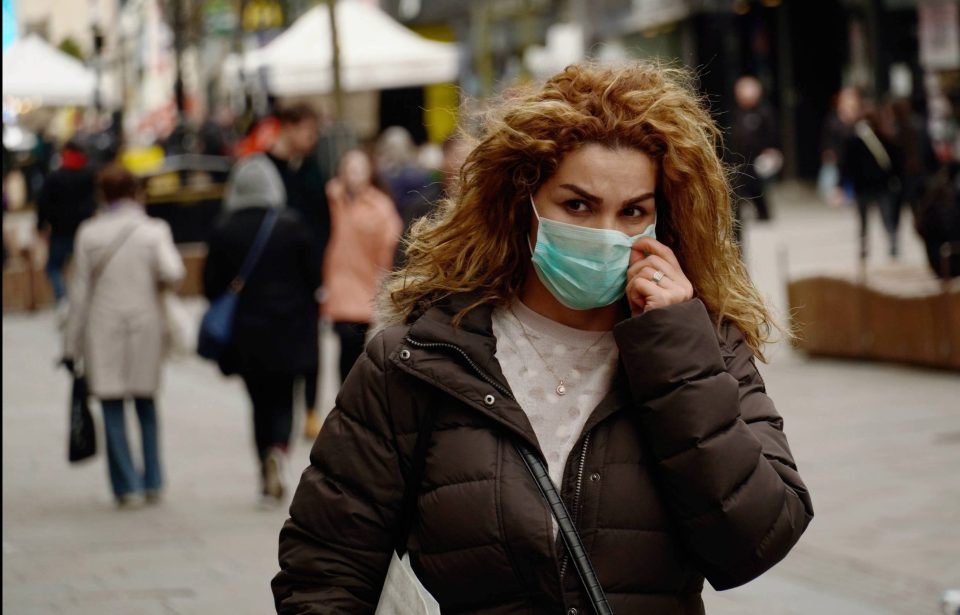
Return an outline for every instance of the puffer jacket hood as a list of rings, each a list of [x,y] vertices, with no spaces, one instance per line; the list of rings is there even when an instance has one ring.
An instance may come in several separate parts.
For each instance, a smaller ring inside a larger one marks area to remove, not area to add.
[[[404,544],[415,572],[446,613],[495,614],[590,613],[591,607],[555,533],[549,511],[512,443],[519,437],[539,453],[536,437],[524,411],[515,401],[497,360],[489,306],[472,310],[456,328],[451,321],[474,298],[458,294],[433,307],[408,326],[394,326],[377,333],[347,379],[313,449],[280,537],[280,571],[272,582],[278,613],[374,613],[392,553],[418,431],[428,411],[435,416],[420,483],[416,485],[415,521]],[[797,472],[776,412],[739,330],[728,324],[716,329],[701,301],[693,300],[622,321],[613,331],[620,353],[620,368],[610,392],[593,411],[565,467],[560,489],[615,613],[679,615],[704,613],[700,594],[705,576],[717,590],[747,583],[783,558],[813,517],[809,495]]]

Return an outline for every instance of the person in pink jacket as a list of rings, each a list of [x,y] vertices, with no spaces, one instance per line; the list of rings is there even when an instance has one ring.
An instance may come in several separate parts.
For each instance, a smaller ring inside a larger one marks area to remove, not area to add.
[[[331,220],[331,235],[324,259],[325,299],[321,308],[324,316],[333,322],[341,347],[339,364],[341,380],[345,379],[356,360],[363,352],[366,335],[374,315],[375,296],[384,275],[392,269],[395,250],[403,229],[401,219],[391,198],[373,184],[373,169],[369,157],[362,150],[350,150],[341,157],[337,175],[326,184]]]

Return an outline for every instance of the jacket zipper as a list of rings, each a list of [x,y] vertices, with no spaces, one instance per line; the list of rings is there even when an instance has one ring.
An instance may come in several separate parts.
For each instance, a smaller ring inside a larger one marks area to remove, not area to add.
[[[516,401],[511,393],[491,377],[471,359],[467,353],[458,346],[452,344],[436,342],[437,343],[425,343],[414,340],[406,336],[405,341],[418,348],[445,348],[453,350],[460,354],[477,374],[482,377],[485,381],[511,400]]]
[[[585,463],[591,435],[591,431],[585,435],[580,458],[574,495],[573,504],[574,526],[579,525],[579,501],[582,489],[583,477],[585,469]],[[569,559],[568,554],[564,551],[560,574],[561,587],[567,567]]]

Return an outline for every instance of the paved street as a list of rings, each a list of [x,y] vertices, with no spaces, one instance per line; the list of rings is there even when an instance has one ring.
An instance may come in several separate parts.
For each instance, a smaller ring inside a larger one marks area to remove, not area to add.
[[[164,502],[156,508],[125,512],[115,511],[109,494],[103,451],[91,462],[72,468],[66,461],[68,377],[52,367],[59,348],[52,312],[3,317],[3,611],[15,614],[260,614],[272,611],[269,581],[275,569],[277,534],[286,512],[256,509],[256,477],[246,399],[239,381],[223,379],[212,365],[191,359],[169,365],[159,400],[168,488]],[[960,383],[956,372],[803,357],[781,344],[761,371],[782,414],[798,464],[813,496],[817,516],[798,547],[771,572],[746,587],[722,593],[706,592],[709,615],[917,615],[938,613],[943,590],[960,587]],[[783,306],[784,255],[787,275],[853,265],[856,249],[854,212],[824,207],[798,187],[785,187],[775,195],[776,221],[748,231],[748,262],[757,285],[776,305]],[[922,252],[907,218],[903,226],[903,262],[923,264]],[[308,446],[298,438],[289,471],[292,480],[306,463]],[[324,408],[331,406],[334,375],[328,372],[323,389]],[[884,254],[876,217],[872,236],[877,254]],[[326,341],[329,356],[336,350],[332,340]]]

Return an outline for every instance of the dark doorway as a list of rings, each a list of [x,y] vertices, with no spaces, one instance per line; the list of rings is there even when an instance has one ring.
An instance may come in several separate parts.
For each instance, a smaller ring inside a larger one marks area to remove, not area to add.
[[[425,106],[424,91],[422,87],[382,90],[380,94],[379,117],[381,131],[391,126],[401,126],[409,130],[415,143],[419,145],[427,141],[427,133],[424,123],[423,111]]]

